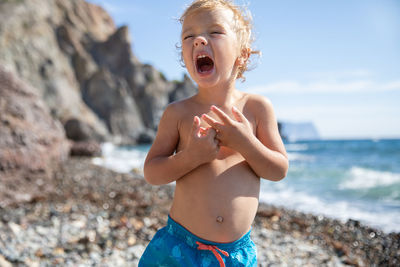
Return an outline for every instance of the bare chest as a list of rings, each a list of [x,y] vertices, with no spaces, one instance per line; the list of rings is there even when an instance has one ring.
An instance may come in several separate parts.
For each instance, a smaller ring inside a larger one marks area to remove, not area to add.
[[[194,112],[189,112],[186,114],[183,113],[178,125],[179,135],[179,140],[177,148],[177,152],[185,148],[188,142],[192,127],[194,117],[197,116],[201,118],[202,114],[206,114],[219,121],[222,121],[213,112],[206,109],[201,109]],[[256,132],[256,119],[254,114],[248,113],[243,113],[252,126],[253,134],[257,133]],[[234,154],[235,152],[226,147],[221,147],[221,154],[227,155]],[[201,119],[200,124],[200,127],[207,128],[211,126]],[[234,118],[232,111],[228,110],[223,110],[231,119],[235,119]]]

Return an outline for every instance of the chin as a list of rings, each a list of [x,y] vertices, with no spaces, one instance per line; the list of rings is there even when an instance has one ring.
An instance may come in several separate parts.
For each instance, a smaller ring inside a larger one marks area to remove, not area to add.
[[[196,78],[198,79],[195,79],[196,84],[197,82],[198,87],[207,88],[211,88],[217,86],[219,83],[218,79],[202,79]]]

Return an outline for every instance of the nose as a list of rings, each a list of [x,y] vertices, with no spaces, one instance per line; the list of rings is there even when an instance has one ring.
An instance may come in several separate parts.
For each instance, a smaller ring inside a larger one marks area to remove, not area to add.
[[[207,42],[206,38],[205,38],[202,36],[197,36],[194,42],[194,44],[196,47],[202,45],[206,46],[207,44]]]

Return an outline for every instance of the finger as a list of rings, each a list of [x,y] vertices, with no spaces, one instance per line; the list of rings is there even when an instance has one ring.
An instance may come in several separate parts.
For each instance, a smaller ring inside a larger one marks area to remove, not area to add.
[[[208,129],[208,128],[201,127],[200,126],[199,131],[201,135],[202,136],[203,136],[207,135]]]
[[[197,116],[195,116],[193,120],[193,123],[191,131],[192,135],[195,135],[197,137],[199,136],[200,126],[200,118]]]
[[[225,113],[220,109],[217,107],[213,105],[212,107],[211,105],[211,109],[223,122],[228,123],[232,122],[231,121],[231,118]]]
[[[212,127],[216,130],[220,130],[222,125],[224,124],[222,124],[208,115],[207,114],[203,114],[202,117],[203,120],[205,121]]]
[[[245,116],[244,117],[243,113],[239,111],[236,107],[232,107],[232,109],[235,119],[239,122],[245,122],[247,120]]]
[[[219,140],[215,138],[214,141],[215,145],[219,147],[220,143],[220,141]]]
[[[207,133],[210,137],[210,138],[214,139],[216,137],[217,133],[215,129],[211,127],[208,128],[208,133]]]

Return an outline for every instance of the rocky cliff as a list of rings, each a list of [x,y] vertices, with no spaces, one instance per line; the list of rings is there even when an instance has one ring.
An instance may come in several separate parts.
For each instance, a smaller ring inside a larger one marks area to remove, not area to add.
[[[196,89],[187,77],[181,82],[171,82],[166,80],[162,74],[153,67],[139,62],[131,50],[131,43],[127,27],[116,28],[112,19],[101,7],[88,3],[83,0],[0,0],[0,207],[23,201],[30,201],[54,191],[54,171],[60,163],[68,157],[68,153],[75,155],[93,155],[100,152],[98,142],[109,141],[119,144],[133,144],[152,141],[160,117],[166,105],[171,101],[194,94]]]
[[[51,115],[65,126],[69,138],[79,141],[90,140],[103,141],[107,140],[122,144],[133,144],[137,142],[151,141],[156,126],[164,108],[171,100],[192,94],[195,90],[189,79],[175,84],[168,81],[154,67],[140,63],[131,50],[131,42],[127,27],[116,28],[112,18],[100,7],[81,0],[68,1],[58,0],[0,0],[0,64],[33,86],[50,111]]]
[[[29,201],[40,195],[48,193],[53,190],[52,177],[52,173],[59,163],[66,159],[68,155],[69,147],[62,125],[51,117],[47,107],[37,94],[34,88],[21,81],[11,73],[6,71],[0,66],[0,176],[0,207],[6,206],[15,202],[25,201]]]
[[[288,141],[293,141],[293,142],[297,141],[312,140],[316,140],[320,139],[320,136],[317,129],[313,123],[311,122],[296,122],[298,123],[290,122],[281,122],[278,124],[280,133],[282,137],[283,138]]]

